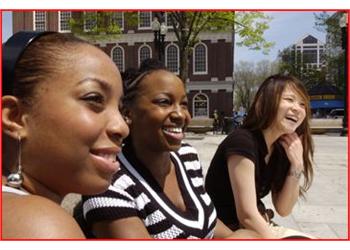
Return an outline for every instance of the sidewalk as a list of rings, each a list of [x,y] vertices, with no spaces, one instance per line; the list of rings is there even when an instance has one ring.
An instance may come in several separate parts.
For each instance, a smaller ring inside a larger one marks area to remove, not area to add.
[[[348,233],[347,182],[347,137],[341,137],[336,134],[326,134],[324,135],[313,135],[315,147],[314,159],[315,161],[315,173],[313,183],[306,196],[306,201],[300,200],[294,208],[292,215],[282,218],[276,215],[274,221],[279,224],[288,227],[296,229],[323,239],[348,239]],[[218,145],[225,137],[225,135],[202,135],[188,134],[186,141],[198,150],[200,158],[205,174]],[[266,205],[271,207],[271,198],[267,196],[264,200]]]

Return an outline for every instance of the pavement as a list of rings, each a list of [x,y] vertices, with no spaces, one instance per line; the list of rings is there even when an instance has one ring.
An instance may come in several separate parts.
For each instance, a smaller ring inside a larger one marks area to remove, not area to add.
[[[319,135],[313,135],[315,148],[314,157],[314,180],[306,195],[306,200],[299,200],[295,206],[291,215],[282,218],[275,213],[274,221],[280,225],[302,231],[322,239],[348,239],[348,196],[347,189],[348,172],[347,165],[348,161],[347,156],[347,137],[342,137],[335,133],[330,133]],[[196,134],[188,134],[185,141],[192,145],[197,149],[202,164],[204,176],[206,173],[209,165],[219,143],[224,139],[226,135],[213,135],[211,132],[204,135]],[[272,208],[271,197],[267,195],[264,199],[266,206]]]
[[[295,206],[291,215],[282,218],[275,213],[274,221],[280,225],[302,231],[321,239],[348,239],[348,209],[347,205],[348,201],[347,184],[348,177],[347,162],[347,137],[341,137],[338,132],[319,135],[313,135],[315,147],[314,158],[315,165],[314,172],[314,180],[311,187],[306,195],[306,200],[300,200]],[[185,140],[197,149],[202,165],[204,174],[206,174],[208,167],[217,147],[226,135],[213,135],[212,133],[202,134],[194,134],[188,133]],[[62,206],[71,212],[76,202],[80,196],[75,194],[70,194],[64,200]],[[268,196],[263,199],[267,207],[272,208],[271,198]]]

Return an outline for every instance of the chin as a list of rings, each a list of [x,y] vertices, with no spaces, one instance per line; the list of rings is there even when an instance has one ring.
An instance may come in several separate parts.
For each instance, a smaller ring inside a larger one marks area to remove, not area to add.
[[[178,151],[181,147],[181,143],[177,145],[169,145],[168,149],[169,147],[169,151],[174,151],[174,152]]]
[[[82,187],[82,190],[78,193],[80,193],[83,195],[93,195],[105,192],[107,190],[111,183],[111,179],[98,178],[100,179],[98,180],[90,180],[92,181]]]

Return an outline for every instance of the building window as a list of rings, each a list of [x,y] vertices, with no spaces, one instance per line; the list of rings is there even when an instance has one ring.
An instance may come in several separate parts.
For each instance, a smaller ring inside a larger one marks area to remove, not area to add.
[[[305,64],[312,63],[317,63],[318,61],[317,54],[317,50],[309,50],[305,49],[303,52],[303,63],[307,63]]]
[[[171,44],[166,47],[166,61],[165,59],[167,69],[172,72],[176,74],[179,74],[179,49],[176,44]]]
[[[138,15],[138,28],[141,29],[149,29],[151,28],[152,16],[152,12],[139,12]]]
[[[70,19],[71,19],[72,15],[71,11],[59,11],[59,16],[58,14],[59,20],[58,24],[59,26],[58,31],[61,32],[70,32],[71,30],[69,23]]]
[[[207,46],[203,43],[198,43],[194,48],[194,53],[193,64],[194,74],[207,74]]]
[[[97,12],[95,11],[91,11],[93,12],[84,12],[84,31],[89,32],[87,31],[92,31],[97,25]]]
[[[125,70],[124,67],[124,51],[122,47],[117,45],[112,49],[111,54],[112,59],[117,66],[120,72],[123,72]]]
[[[193,116],[196,117],[209,117],[209,100],[208,96],[203,93],[199,93],[195,95],[193,99]]]
[[[140,65],[144,60],[152,57],[151,48],[150,46],[146,45],[142,45],[139,49],[138,56],[139,60],[139,64],[137,65]]]
[[[171,21],[170,13],[165,12],[164,15],[165,22],[167,27],[169,28],[167,29],[172,28],[173,28],[172,19]]]
[[[33,19],[34,26],[34,30],[37,31],[45,31],[46,29],[46,12],[44,11],[34,11],[34,16],[33,14],[34,20]]]
[[[120,26],[120,30],[124,30],[124,13],[122,12],[113,12],[111,16],[111,19],[112,23],[118,25],[119,28]]]

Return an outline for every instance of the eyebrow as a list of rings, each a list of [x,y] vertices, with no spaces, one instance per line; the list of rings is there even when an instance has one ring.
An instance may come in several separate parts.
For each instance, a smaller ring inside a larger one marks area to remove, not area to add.
[[[96,78],[90,77],[88,77],[78,82],[78,85],[84,84],[86,82],[92,81],[98,83],[103,90],[107,92],[109,92],[111,89],[111,84],[110,84],[107,82],[103,80]]]

